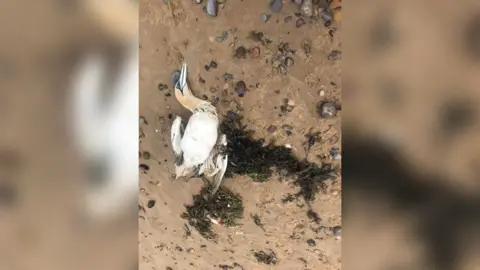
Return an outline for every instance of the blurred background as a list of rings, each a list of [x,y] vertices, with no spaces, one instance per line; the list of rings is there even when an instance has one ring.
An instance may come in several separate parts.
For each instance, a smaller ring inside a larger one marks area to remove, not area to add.
[[[112,216],[99,222],[98,216],[87,215],[85,196],[95,191],[95,187],[90,187],[85,150],[74,146],[74,138],[69,123],[73,121],[70,114],[73,107],[71,99],[76,67],[86,52],[98,51],[102,58],[106,55],[110,59],[124,59],[126,44],[133,41],[138,29],[137,9],[132,1],[109,1],[108,6],[103,5],[101,1],[37,1],[3,1],[0,5],[0,35],[2,42],[0,53],[0,127],[0,269],[138,269],[137,240],[137,216],[131,214]],[[126,209],[126,205],[121,199],[111,205],[112,213],[116,203]],[[133,115],[135,130],[138,125],[138,115]],[[138,146],[138,137],[134,133],[133,141]],[[138,169],[137,163],[133,163],[129,168]],[[134,199],[136,188],[129,193]],[[136,148],[134,161],[138,160]]]
[[[473,1],[418,1],[382,2],[365,0],[346,3],[343,22],[345,55],[342,68],[344,114],[343,119],[343,190],[343,213],[345,232],[342,252],[344,269],[480,269],[479,229],[480,191],[479,172],[480,150],[479,137],[479,103],[480,3]]]

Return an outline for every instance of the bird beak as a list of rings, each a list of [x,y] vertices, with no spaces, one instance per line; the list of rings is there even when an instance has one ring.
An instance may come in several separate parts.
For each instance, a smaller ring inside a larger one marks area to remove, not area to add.
[[[180,77],[175,86],[176,89],[182,93],[182,96],[184,93],[184,89],[186,88],[187,84],[186,77],[187,79],[187,64],[185,63],[183,63],[180,73]]]

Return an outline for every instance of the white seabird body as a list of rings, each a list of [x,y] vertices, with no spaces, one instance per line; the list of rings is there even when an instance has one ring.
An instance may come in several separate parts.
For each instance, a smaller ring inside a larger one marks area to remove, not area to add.
[[[187,72],[186,69],[186,64],[183,64],[179,81],[175,87],[175,95],[178,101],[186,108],[193,112],[185,129],[181,117],[177,116],[172,125],[172,129],[171,136],[173,149],[177,159],[175,167],[176,178],[185,177],[190,177],[204,174],[208,177],[214,177],[214,188],[212,193],[215,193],[219,186],[226,170],[228,158],[225,152],[227,142],[225,134],[218,136],[219,119],[215,107],[209,102],[195,97],[190,90],[186,81]]]

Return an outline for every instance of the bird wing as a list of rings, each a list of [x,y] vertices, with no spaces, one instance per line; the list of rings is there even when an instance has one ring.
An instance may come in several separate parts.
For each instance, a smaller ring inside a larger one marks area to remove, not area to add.
[[[227,168],[228,162],[228,155],[224,154],[226,155],[220,155],[218,156],[216,164],[217,168],[221,168],[220,169],[215,175],[213,180],[213,184],[214,186],[211,192],[212,195],[216,193],[221,184],[225,173]]]
[[[199,165],[205,162],[209,156],[217,140],[218,132],[218,119],[216,115],[210,113],[198,112],[193,114],[189,120],[183,137],[181,143],[181,148],[183,152],[184,161],[186,164],[194,166]]]

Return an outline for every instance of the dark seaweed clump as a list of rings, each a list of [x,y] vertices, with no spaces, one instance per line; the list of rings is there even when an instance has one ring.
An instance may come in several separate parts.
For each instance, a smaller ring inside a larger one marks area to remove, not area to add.
[[[228,141],[227,150],[229,162],[225,177],[230,178],[235,174],[242,175],[247,175],[257,182],[266,182],[273,174],[272,168],[282,169],[286,169],[291,173],[297,171],[298,161],[296,157],[292,154],[291,149],[281,146],[277,146],[271,145],[263,147],[264,140],[252,140],[252,131],[247,131],[245,126],[241,126],[240,122],[236,120],[226,120],[219,126],[222,133],[226,134]]]
[[[326,186],[324,180],[335,179],[338,174],[330,164],[320,165],[303,160],[300,160],[294,156],[290,149],[283,146],[275,146],[273,145],[263,146],[264,141],[260,140],[254,140],[252,137],[252,131],[247,131],[246,126],[242,126],[238,118],[233,120],[229,119],[223,122],[220,127],[221,131],[226,134],[228,141],[227,149],[229,162],[225,177],[231,177],[235,174],[249,176],[253,181],[262,182],[267,181],[272,176],[274,167],[278,171],[285,171],[287,176],[290,176],[300,188],[300,191],[293,196],[297,197],[301,196],[308,202],[314,200],[316,194],[320,191],[325,190]]]
[[[212,224],[211,219],[218,220],[221,224],[229,227],[238,225],[237,221],[243,218],[244,209],[243,202],[240,196],[234,193],[226,188],[221,186],[213,197],[209,198],[213,186],[207,182],[201,190],[199,194],[193,196],[193,205],[186,205],[186,212],[182,214],[182,218],[186,219],[190,226],[194,227],[202,236],[209,240],[216,241],[217,235],[212,230]]]

